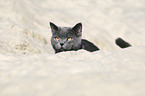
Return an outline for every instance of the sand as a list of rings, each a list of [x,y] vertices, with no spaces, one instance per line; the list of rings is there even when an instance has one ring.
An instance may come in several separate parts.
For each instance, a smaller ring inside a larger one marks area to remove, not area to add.
[[[0,96],[145,96],[145,58],[144,60],[145,54],[145,6],[145,0],[70,0],[68,1],[60,0],[2,0],[0,2],[0,73]],[[83,38],[84,38],[92,42],[96,45],[102,50],[90,53],[84,50],[65,52],[55,54],[50,42],[51,34],[49,23],[50,21],[60,26],[66,26],[70,27],[74,26],[77,22],[82,22],[83,26]],[[115,43],[115,38],[121,37],[132,45],[132,47],[124,49],[119,48]]]

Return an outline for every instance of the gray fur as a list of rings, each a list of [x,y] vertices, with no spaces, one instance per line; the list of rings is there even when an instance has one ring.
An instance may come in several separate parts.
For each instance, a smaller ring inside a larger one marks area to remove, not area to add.
[[[81,47],[82,31],[82,24],[80,23],[77,24],[73,27],[59,27],[54,24],[50,22],[51,31],[52,31],[51,43],[55,51],[55,53],[61,52],[64,51],[68,51],[75,50],[75,51],[80,49]],[[70,41],[66,40],[70,37],[73,39]],[[59,38],[59,41],[56,40],[55,37]]]
[[[90,52],[98,51],[99,49],[99,48],[89,41],[84,39],[82,39],[82,24],[80,23],[77,24],[73,27],[59,27],[54,24],[50,22],[51,31],[52,31],[51,43],[55,51],[55,53],[61,52],[64,51],[74,51],[72,50],[76,51],[80,49],[82,49],[86,50]],[[70,37],[73,39],[70,41],[66,40]],[[60,39],[58,41],[54,38],[56,37]]]

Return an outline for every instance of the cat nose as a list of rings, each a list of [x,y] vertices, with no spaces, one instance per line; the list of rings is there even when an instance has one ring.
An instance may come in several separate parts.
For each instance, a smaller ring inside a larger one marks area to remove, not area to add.
[[[61,46],[65,45],[63,44],[65,43],[60,43]]]

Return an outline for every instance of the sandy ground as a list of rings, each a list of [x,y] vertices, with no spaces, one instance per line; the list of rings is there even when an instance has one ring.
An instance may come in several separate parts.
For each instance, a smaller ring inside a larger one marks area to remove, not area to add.
[[[0,96],[145,96],[145,58],[145,41],[145,0],[67,0],[69,1],[61,0],[0,0]],[[63,52],[58,54],[54,54],[54,51],[51,46],[50,40],[51,34],[49,24],[50,21],[60,26],[74,26],[77,22],[82,22],[83,26],[83,38],[87,39],[91,41],[102,50],[92,53],[82,50],[75,52]],[[133,47],[128,48],[124,49],[120,49],[115,43],[115,39],[120,37],[131,43]]]

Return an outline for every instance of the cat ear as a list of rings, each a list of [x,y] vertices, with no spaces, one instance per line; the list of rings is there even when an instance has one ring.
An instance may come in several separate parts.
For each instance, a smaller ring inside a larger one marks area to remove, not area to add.
[[[54,24],[51,22],[50,21],[50,25],[52,32],[53,32],[59,29],[58,28],[55,24]]]
[[[75,25],[72,29],[76,34],[77,35],[81,35],[82,33],[82,23],[79,23]]]

